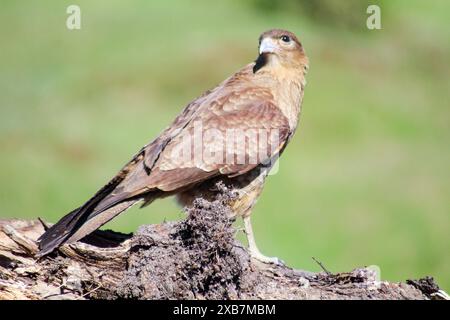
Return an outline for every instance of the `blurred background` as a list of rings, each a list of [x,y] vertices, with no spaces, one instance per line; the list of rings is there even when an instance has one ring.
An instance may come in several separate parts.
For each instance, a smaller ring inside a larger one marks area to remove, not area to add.
[[[379,265],[382,279],[398,281],[432,274],[444,289],[450,290],[450,152],[449,148],[450,2],[445,0],[339,1],[335,0],[301,1],[273,1],[265,0],[214,2],[205,0],[185,1],[12,1],[1,1],[0,14],[0,218],[44,219],[53,222],[85,201],[143,146],[163,130],[187,103],[257,57],[258,34],[273,27],[289,29],[300,38],[310,58],[310,67],[299,131],[281,159],[279,172],[269,178],[253,216],[256,240],[264,254],[281,257],[289,266],[316,271],[321,269],[310,257],[317,257],[331,272],[348,271],[357,266]],[[183,213],[172,199],[166,199],[141,210],[134,208],[104,227],[132,233],[139,225],[183,218]],[[368,3],[381,5],[382,30],[367,30]],[[81,6],[81,30],[68,31],[66,9],[71,3]]]

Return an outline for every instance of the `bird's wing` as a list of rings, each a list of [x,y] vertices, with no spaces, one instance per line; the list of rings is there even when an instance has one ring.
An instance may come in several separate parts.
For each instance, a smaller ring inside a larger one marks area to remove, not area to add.
[[[199,107],[200,109],[180,131],[160,148],[157,158],[151,155],[151,160],[147,159],[124,179],[115,191],[124,195],[133,196],[154,190],[169,192],[189,186],[219,175],[234,176],[242,174],[269,160],[278,154],[285,144],[290,133],[288,120],[274,104],[270,92],[264,89],[247,87],[241,90],[217,94],[215,98],[205,101],[207,108]],[[235,144],[230,148],[230,141]]]

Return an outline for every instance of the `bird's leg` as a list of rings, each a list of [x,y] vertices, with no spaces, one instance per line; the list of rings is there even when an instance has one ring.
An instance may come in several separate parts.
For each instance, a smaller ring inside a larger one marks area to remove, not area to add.
[[[264,263],[269,263],[279,265],[284,265],[283,261],[276,257],[268,257],[262,254],[259,250],[256,244],[252,227],[250,217],[250,215],[243,217],[245,232],[247,237],[248,245],[248,249],[251,257]]]

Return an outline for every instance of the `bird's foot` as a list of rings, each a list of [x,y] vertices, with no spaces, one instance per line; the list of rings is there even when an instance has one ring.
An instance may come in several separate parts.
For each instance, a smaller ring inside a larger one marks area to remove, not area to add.
[[[259,252],[251,252],[250,250],[250,255],[252,259],[254,259],[263,263],[269,264],[273,264],[279,266],[285,266],[285,262],[277,257],[268,257],[264,255]]]
[[[256,245],[250,220],[250,216],[248,215],[243,218],[245,231],[247,238],[249,246],[248,247],[248,251],[251,257],[252,258],[266,264],[272,264],[280,266],[285,266],[284,262],[280,259],[276,257],[268,257],[264,255],[261,253]]]

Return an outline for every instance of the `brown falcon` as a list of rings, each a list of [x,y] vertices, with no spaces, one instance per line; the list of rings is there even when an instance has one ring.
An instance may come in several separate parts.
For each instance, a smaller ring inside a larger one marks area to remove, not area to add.
[[[215,193],[213,186],[220,179],[236,193],[230,205],[235,215],[243,217],[250,252],[253,257],[264,262],[278,262],[277,258],[269,258],[262,255],[255,244],[250,219],[251,210],[261,192],[268,173],[296,130],[305,87],[305,75],[308,69],[308,60],[301,44],[293,33],[283,30],[274,29],[263,33],[259,39],[259,54],[256,61],[247,65],[213,89],[208,91],[187,105],[181,113],[159,136],[140,150],[111,180],[83,205],[69,213],[45,232],[39,239],[40,257],[62,245],[80,240],[134,204],[141,201],[146,205],[158,198],[176,195],[182,205],[189,206],[195,198],[206,193],[210,196]]]

